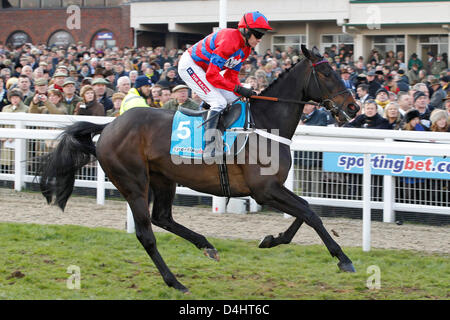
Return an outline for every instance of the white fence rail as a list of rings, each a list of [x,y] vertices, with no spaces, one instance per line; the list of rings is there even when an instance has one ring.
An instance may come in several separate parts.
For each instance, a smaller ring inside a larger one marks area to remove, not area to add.
[[[383,222],[393,222],[395,218],[395,211],[399,210],[450,215],[448,204],[444,202],[439,205],[430,205],[403,203],[396,203],[394,195],[395,184],[392,176],[383,176],[383,201],[371,201],[371,181],[370,154],[426,156],[450,157],[450,134],[446,133],[422,132],[414,132],[383,130],[299,126],[294,137],[291,147],[293,159],[296,151],[358,153],[365,154],[365,160],[362,199],[340,199],[338,193],[331,197],[322,197],[315,195],[301,196],[311,204],[359,208],[363,208],[363,251],[370,251],[370,211],[375,208],[383,210]],[[107,117],[68,116],[31,114],[0,113],[0,126],[8,126],[12,128],[0,128],[0,139],[6,138],[15,139],[14,150],[14,170],[4,173],[0,173],[0,180],[7,180],[14,181],[15,190],[21,190],[26,182],[33,182],[34,176],[26,172],[26,165],[30,160],[27,151],[27,141],[43,140],[54,140],[60,133],[63,126],[79,121],[88,121],[99,124],[107,123],[115,119]],[[75,180],[75,187],[97,188],[97,204],[104,204],[106,189],[115,189],[111,182],[106,181],[104,173],[97,161],[96,168],[96,175],[87,180],[81,178]],[[243,202],[245,198],[230,201],[228,211],[243,212],[244,208]],[[286,180],[286,186],[296,192],[295,164]],[[201,196],[209,196],[184,187],[177,187],[177,194]],[[225,212],[224,201],[214,197],[213,202],[213,212]],[[258,207],[252,199],[250,205],[251,211],[257,211]]]

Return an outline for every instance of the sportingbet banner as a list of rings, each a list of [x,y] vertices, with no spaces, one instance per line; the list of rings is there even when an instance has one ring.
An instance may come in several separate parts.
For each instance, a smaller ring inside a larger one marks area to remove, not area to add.
[[[390,155],[371,155],[371,173],[375,175],[385,175],[422,178],[443,179],[450,179],[450,159],[441,157],[412,156]],[[332,172],[363,173],[364,159],[364,154],[337,153],[323,152],[323,171]]]

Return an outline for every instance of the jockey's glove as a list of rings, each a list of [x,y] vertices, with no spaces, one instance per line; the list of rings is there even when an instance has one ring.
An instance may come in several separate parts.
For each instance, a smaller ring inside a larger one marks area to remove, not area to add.
[[[258,95],[251,89],[247,88],[237,85],[236,84],[234,91],[236,93],[244,97],[248,98],[253,95]]]

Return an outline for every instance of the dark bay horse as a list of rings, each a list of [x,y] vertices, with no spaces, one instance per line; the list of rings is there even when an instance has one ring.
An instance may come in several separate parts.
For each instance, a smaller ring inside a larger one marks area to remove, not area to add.
[[[187,288],[178,281],[158,253],[152,223],[188,240],[210,257],[218,260],[217,250],[203,236],[175,222],[172,217],[172,205],[177,183],[198,191],[223,197],[217,164],[175,164],[169,152],[174,112],[153,108],[135,108],[128,111],[109,124],[99,125],[87,122],[77,122],[66,128],[60,137],[58,147],[43,159],[41,167],[37,174],[40,178],[40,187],[49,204],[56,195],[56,204],[63,210],[72,192],[77,171],[89,162],[91,155],[95,156],[106,174],[130,205],[134,218],[137,237],[153,261],[168,286],[188,293]],[[285,72],[263,92],[262,96],[277,97],[289,102],[274,102],[259,100],[252,100],[251,108],[254,126],[261,129],[278,129],[280,137],[292,139],[304,107],[299,101],[312,100],[326,104],[341,121],[355,117],[358,108],[351,94],[346,90],[342,81],[314,46],[311,51],[302,46],[302,51],[305,57],[289,70]],[[321,238],[332,256],[339,260],[338,266],[342,271],[355,272],[353,264],[323,226],[321,219],[310,209],[307,202],[283,186],[292,163],[290,148],[285,144],[277,144],[278,171],[270,175],[261,175],[261,169],[266,166],[259,158],[252,162],[248,151],[244,163],[227,163],[230,187],[232,197],[250,196],[260,204],[265,204],[295,217],[293,224],[278,237],[268,236],[260,243],[260,247],[270,247],[289,242],[304,221],[313,228]],[[150,187],[154,197],[153,207],[149,215],[148,193]],[[92,140],[96,134],[100,134],[96,147]],[[245,150],[249,149],[247,142]]]

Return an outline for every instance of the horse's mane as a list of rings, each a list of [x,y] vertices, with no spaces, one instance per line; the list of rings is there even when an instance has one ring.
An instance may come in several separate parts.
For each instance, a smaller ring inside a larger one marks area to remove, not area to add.
[[[262,95],[271,89],[278,81],[286,76],[296,65],[301,63],[305,58],[303,58],[299,60],[290,67],[285,70],[281,73],[279,75],[276,79],[269,84],[266,88],[261,91],[260,95]]]

